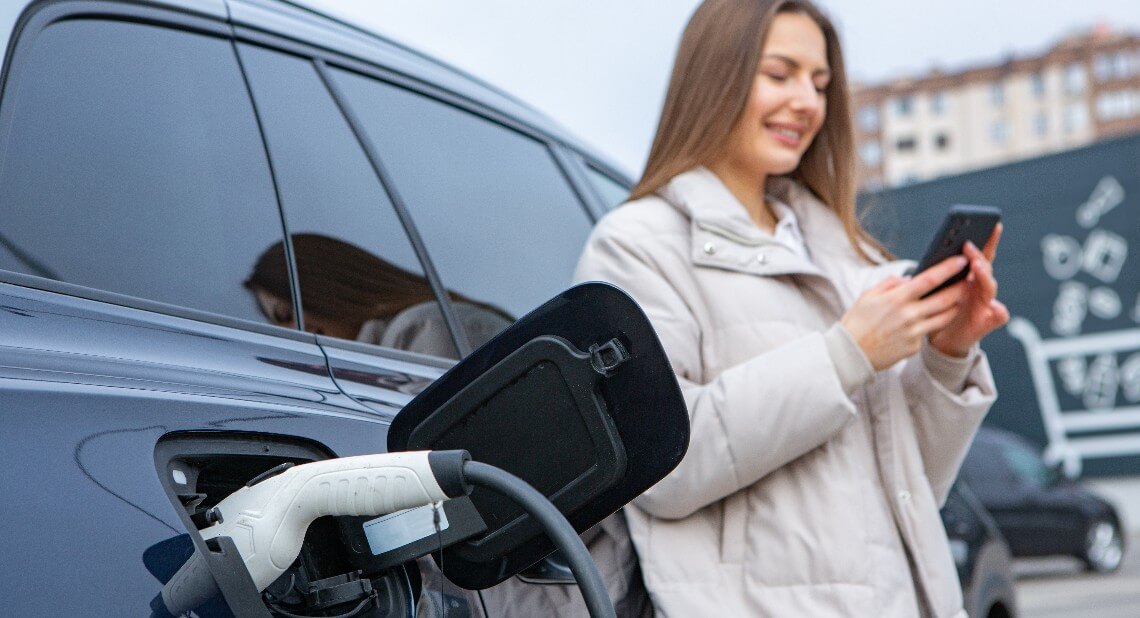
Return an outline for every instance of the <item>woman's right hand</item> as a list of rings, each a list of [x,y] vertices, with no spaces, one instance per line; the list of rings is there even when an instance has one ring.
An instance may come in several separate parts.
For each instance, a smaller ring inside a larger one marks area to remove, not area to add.
[[[925,336],[948,325],[956,315],[965,286],[965,280],[925,298],[921,298],[966,266],[969,260],[962,256],[955,255],[911,278],[892,277],[866,291],[841,318],[841,323],[862,350],[877,372],[917,353]]]

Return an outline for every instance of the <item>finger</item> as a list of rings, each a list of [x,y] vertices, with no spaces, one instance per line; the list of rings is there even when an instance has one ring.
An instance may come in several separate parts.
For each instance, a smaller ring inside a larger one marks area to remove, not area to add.
[[[895,288],[907,282],[908,279],[900,277],[888,277],[888,278],[880,282],[868,290],[870,292],[885,292]]]
[[[984,313],[981,320],[972,328],[974,341],[978,341],[997,329],[1008,323],[1010,316],[1009,312],[1003,303],[995,299],[990,301],[988,308]]]
[[[916,324],[913,335],[925,335],[942,329],[946,327],[953,321],[957,314],[956,308],[952,307],[949,309],[932,315],[922,320]]]
[[[917,313],[920,317],[925,318],[954,308],[959,305],[966,291],[966,282],[959,282],[921,300],[917,304]]]
[[[963,269],[970,261],[964,256],[959,255],[948,258],[917,275],[903,286],[899,288],[910,298],[917,299],[934,289]]]
[[[978,293],[985,299],[992,299],[996,296],[998,289],[998,284],[993,274],[992,266],[988,261],[982,260],[978,260],[971,263],[971,271],[970,282],[977,286]]]
[[[997,249],[1003,229],[1003,225],[999,221],[996,225],[989,239],[986,243],[982,251],[988,261],[992,262],[995,258]]]
[[[995,317],[998,326],[1008,323],[1011,317],[1008,308],[1001,302],[994,298],[990,303],[990,307]]]

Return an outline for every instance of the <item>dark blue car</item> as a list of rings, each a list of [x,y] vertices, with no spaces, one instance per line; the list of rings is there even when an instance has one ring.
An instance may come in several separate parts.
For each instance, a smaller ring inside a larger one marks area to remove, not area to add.
[[[996,522],[1015,557],[1066,555],[1078,558],[1091,571],[1104,573],[1116,570],[1122,562],[1125,546],[1120,520],[1114,507],[1079,484],[1062,476],[1057,469],[1046,465],[1035,448],[1017,434],[984,427],[978,434],[964,463],[961,474]]]

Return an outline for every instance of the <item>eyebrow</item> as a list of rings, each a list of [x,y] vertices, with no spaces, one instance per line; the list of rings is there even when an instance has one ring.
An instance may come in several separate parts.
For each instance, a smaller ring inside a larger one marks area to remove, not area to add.
[[[761,60],[770,59],[776,59],[785,62],[793,68],[797,68],[801,66],[797,61],[789,57],[779,54],[765,54]],[[812,72],[813,77],[816,76],[831,76],[831,72],[829,68],[823,67]]]

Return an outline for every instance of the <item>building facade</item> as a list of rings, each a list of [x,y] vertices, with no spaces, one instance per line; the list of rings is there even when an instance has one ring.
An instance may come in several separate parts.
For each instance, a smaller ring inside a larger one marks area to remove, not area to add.
[[[1038,57],[1010,58],[998,64],[971,68],[955,73],[932,72],[916,79],[902,79],[879,85],[855,86],[854,95],[855,122],[861,185],[866,190],[898,186],[1060,151],[1105,138],[1140,132],[1140,35],[1117,33],[1099,25],[1088,32],[1066,38]]]

